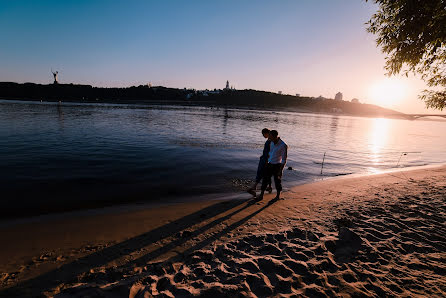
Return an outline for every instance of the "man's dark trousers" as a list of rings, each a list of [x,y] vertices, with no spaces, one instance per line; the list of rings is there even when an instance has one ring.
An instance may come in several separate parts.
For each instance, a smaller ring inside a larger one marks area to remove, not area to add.
[[[261,190],[264,191],[266,190],[267,186],[271,184],[271,177],[274,176],[274,181],[277,192],[281,192],[282,188],[281,182],[282,170],[282,164],[275,164],[267,163],[264,172],[264,177],[263,177]]]

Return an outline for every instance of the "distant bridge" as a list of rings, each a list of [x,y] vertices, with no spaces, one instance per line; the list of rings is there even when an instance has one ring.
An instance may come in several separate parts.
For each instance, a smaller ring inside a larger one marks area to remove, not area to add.
[[[446,120],[446,114],[401,114],[400,116],[407,118],[409,120],[415,120],[424,117],[438,117],[445,118]]]

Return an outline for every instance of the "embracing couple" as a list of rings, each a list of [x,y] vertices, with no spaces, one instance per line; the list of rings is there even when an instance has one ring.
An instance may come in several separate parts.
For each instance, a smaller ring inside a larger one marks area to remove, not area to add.
[[[262,182],[260,195],[255,199],[259,201],[263,199],[264,192],[267,190],[271,193],[272,192],[271,181],[271,177],[274,177],[274,181],[277,192],[276,197],[272,200],[278,200],[282,189],[281,180],[283,172],[287,159],[287,152],[288,148],[284,141],[279,136],[278,132],[275,130],[270,130],[266,128],[262,129],[262,134],[267,140],[264,146],[263,154],[260,158],[255,183],[252,187],[248,189],[249,193],[256,197],[256,189],[261,180]]]

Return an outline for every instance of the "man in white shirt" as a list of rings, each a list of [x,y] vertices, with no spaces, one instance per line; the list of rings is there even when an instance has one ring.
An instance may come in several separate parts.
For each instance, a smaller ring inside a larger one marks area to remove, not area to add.
[[[269,134],[269,139],[271,140],[269,153],[268,162],[265,169],[265,172],[262,183],[261,192],[257,200],[259,201],[263,199],[264,192],[269,184],[271,184],[271,178],[273,175],[277,193],[276,197],[272,200],[279,200],[282,188],[281,181],[283,170],[285,166],[287,159],[287,152],[288,148],[286,144],[279,138],[277,130],[271,130]]]

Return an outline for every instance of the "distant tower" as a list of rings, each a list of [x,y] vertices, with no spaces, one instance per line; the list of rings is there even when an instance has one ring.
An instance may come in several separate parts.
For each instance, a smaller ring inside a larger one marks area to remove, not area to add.
[[[53,74],[54,80],[53,84],[58,84],[58,78],[57,80],[58,71],[53,72],[53,70],[51,70],[52,74]]]
[[[337,94],[336,92],[335,99],[336,100],[342,100],[343,96],[344,95],[340,92],[338,92]]]
[[[225,90],[226,89],[230,89],[229,82],[227,79]]]

